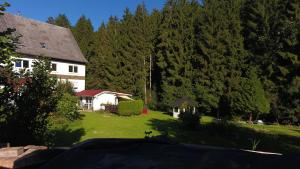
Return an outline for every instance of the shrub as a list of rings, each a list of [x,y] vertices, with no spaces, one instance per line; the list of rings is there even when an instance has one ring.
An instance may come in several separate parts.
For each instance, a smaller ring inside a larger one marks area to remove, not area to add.
[[[197,112],[193,113],[193,111],[192,110],[188,110],[188,111],[180,113],[179,117],[184,127],[188,128],[189,129],[195,129],[200,125],[200,121],[201,117],[199,113]]]
[[[70,120],[74,120],[78,118],[79,116],[78,108],[77,103],[77,97],[73,96],[72,95],[68,93],[64,93],[60,100],[58,101],[57,108],[57,113],[62,116],[63,116]]]
[[[118,107],[118,114],[122,116],[123,116],[140,115],[144,105],[142,100],[137,100],[133,101],[123,101],[119,102]]]
[[[63,95],[65,93],[69,93],[71,95],[75,95],[75,92],[74,92],[72,83],[68,81],[58,81],[56,88],[56,93],[59,100]]]

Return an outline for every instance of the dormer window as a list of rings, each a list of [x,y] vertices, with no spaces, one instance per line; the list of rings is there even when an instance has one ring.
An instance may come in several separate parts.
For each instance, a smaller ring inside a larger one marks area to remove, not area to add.
[[[40,43],[41,47],[42,48],[46,48],[46,44],[42,42]]]

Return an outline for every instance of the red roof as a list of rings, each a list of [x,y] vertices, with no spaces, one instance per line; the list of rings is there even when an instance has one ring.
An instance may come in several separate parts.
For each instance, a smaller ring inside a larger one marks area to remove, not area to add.
[[[75,94],[77,95],[75,96],[94,96],[104,91],[102,90],[84,90]]]

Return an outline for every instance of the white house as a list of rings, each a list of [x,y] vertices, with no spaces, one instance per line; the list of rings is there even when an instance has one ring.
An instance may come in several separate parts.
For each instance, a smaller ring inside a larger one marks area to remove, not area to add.
[[[116,92],[101,90],[83,90],[83,91],[76,93],[76,96],[80,97],[80,107],[84,110],[89,110],[94,111],[101,110],[105,110],[105,106],[117,106],[120,100],[134,100],[132,99],[131,99],[132,95],[130,94]]]
[[[5,30],[9,28],[15,29],[14,35],[20,36],[17,46],[17,52],[21,56],[14,62],[14,70],[19,71],[20,69],[24,69],[30,71],[32,70],[34,61],[40,56],[47,57],[51,59],[52,68],[53,70],[51,74],[57,78],[62,81],[68,81],[72,83],[73,87],[76,92],[81,91],[85,89],[85,73],[86,65],[87,61],[83,55],[74,37],[69,29],[46,23],[41,22],[15,15],[4,13],[4,15],[0,16],[0,32]]]

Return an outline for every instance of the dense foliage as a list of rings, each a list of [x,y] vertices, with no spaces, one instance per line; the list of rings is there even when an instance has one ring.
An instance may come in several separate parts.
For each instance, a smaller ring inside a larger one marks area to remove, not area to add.
[[[189,97],[197,101],[199,110],[203,113],[224,116],[260,114],[267,120],[280,122],[284,121],[297,122],[300,115],[300,102],[299,53],[300,23],[299,9],[300,3],[296,0],[206,0],[202,1],[192,0],[167,0],[161,11],[155,10],[148,12],[144,4],[139,5],[134,12],[126,9],[121,19],[112,16],[107,23],[103,24],[95,33],[88,18],[81,17],[75,26],[71,28],[83,52],[89,60],[87,68],[87,88],[100,88],[127,92],[141,98],[145,98],[147,104],[154,108],[170,110],[172,103],[178,98],[185,96]],[[54,17],[52,23],[64,25],[56,22]],[[250,73],[253,69],[256,73]]]
[[[72,95],[68,93],[63,93],[62,97],[58,100],[57,106],[56,109],[56,113],[58,113],[58,115],[64,117],[69,120],[72,121],[78,119],[79,115],[78,106],[77,107],[78,102],[78,98],[77,97]]]
[[[122,116],[123,116],[140,115],[143,109],[144,105],[143,101],[141,100],[136,100],[132,101],[120,101],[118,105],[118,114]]]
[[[63,93],[73,94],[72,87],[69,83],[59,83],[57,86],[57,79],[50,75],[51,69],[51,62],[44,58],[39,58],[34,62],[32,71],[23,70],[19,72],[13,72],[13,60],[19,56],[15,52],[18,41],[18,37],[13,35],[14,29],[8,29],[0,33],[0,83],[1,87],[0,98],[0,142],[9,142],[14,145],[41,144],[48,143],[50,135],[49,130],[49,117],[57,108],[57,101],[68,103],[72,102],[72,105],[65,106],[59,105],[59,110],[64,110],[69,118],[74,118],[77,110],[70,110],[70,108],[76,107],[76,98],[67,96]],[[0,5],[0,18],[1,16],[1,11],[4,11],[8,4]]]
[[[50,62],[46,60],[39,60],[34,63],[33,71],[18,75],[12,72],[3,75],[4,81],[4,89],[0,96],[1,107],[0,114],[1,115],[0,130],[1,134],[0,139],[2,141],[7,141],[13,144],[38,144],[47,142],[48,130],[48,118],[51,112],[55,111],[56,99],[54,94],[56,79],[50,76]],[[5,69],[11,70],[12,69],[7,67],[10,65],[5,65]]]

